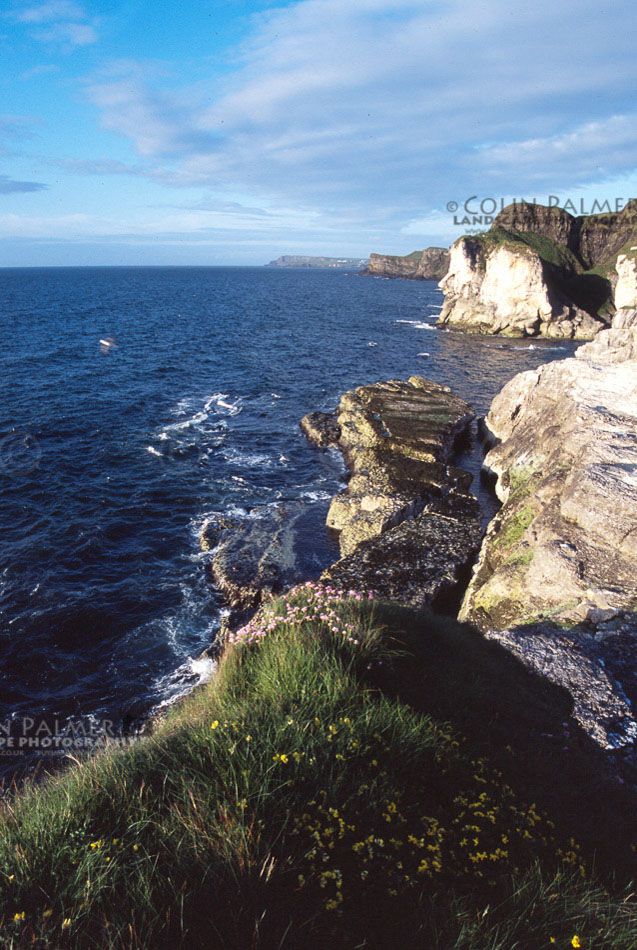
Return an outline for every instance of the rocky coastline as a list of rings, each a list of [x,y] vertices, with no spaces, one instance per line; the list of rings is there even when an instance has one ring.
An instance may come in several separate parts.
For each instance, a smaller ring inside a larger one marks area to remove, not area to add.
[[[637,247],[637,201],[631,201],[621,212],[576,218],[560,208],[519,203],[507,207],[497,216],[491,230],[477,235],[460,237],[451,248],[449,268],[440,285],[446,296],[439,320],[441,325],[467,332],[511,336],[560,338],[588,340],[610,325],[614,313],[626,307],[622,286],[630,283]]]
[[[430,247],[420,251],[415,251],[408,255],[403,256],[389,255],[374,253],[370,254],[369,263],[360,274],[388,278],[397,278],[417,280],[434,280],[439,281],[446,275],[449,265],[450,256],[448,248]]]
[[[610,324],[570,358],[546,364],[512,378],[495,399],[485,420],[478,421],[485,443],[484,471],[493,481],[502,506],[482,537],[480,504],[470,491],[472,476],[454,464],[457,450],[477,418],[471,406],[447,388],[418,376],[365,385],[343,395],[335,412],[311,412],[300,421],[301,430],[320,449],[338,448],[350,473],[345,489],[332,499],[324,524],[337,539],[341,555],[321,574],[321,581],[335,591],[368,591],[384,602],[451,612],[514,655],[528,670],[561,688],[571,698],[574,718],[585,735],[609,755],[628,780],[637,780],[637,677],[635,657],[637,639],[637,255],[630,252],[615,258],[614,299],[618,306]],[[303,508],[277,510],[268,522],[238,525],[224,521],[208,525],[201,544],[212,552],[212,576],[231,609],[224,628],[234,629],[269,598],[296,583],[294,549]]]

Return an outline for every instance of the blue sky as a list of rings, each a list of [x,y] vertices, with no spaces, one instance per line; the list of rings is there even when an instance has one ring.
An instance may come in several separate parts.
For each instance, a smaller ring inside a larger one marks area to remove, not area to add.
[[[446,207],[475,195],[486,202],[525,198],[547,203],[549,195],[590,208],[594,200],[626,201],[637,194],[637,58],[633,49],[637,16],[634,0],[557,0],[531,3],[514,0],[304,0],[277,4],[241,0],[4,0],[0,17],[0,266],[99,264],[259,264],[284,253],[366,256],[372,250],[401,254],[432,244],[448,244],[464,231]]]

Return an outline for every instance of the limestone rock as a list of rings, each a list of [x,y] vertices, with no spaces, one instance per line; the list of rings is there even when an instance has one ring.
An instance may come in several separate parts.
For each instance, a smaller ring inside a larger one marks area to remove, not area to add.
[[[570,690],[575,700],[575,712],[587,732],[604,745],[632,743],[637,733],[625,682],[618,686],[606,655],[590,648],[590,635],[610,618],[618,618],[628,631],[623,646],[625,668],[634,667],[634,631],[637,614],[637,361],[635,357],[635,327],[615,326],[578,351],[577,357],[548,364],[515,377],[494,400],[485,423],[498,444],[485,457],[485,467],[498,478],[496,490],[504,505],[489,526],[460,615],[519,652],[529,664]]]
[[[461,238],[452,246],[449,271],[439,285],[446,296],[438,323],[466,331],[514,336],[538,336],[589,339],[605,324],[568,299],[554,278],[558,271],[556,267],[547,263],[533,247],[502,234],[497,241],[479,238]],[[563,273],[575,273],[575,264],[565,259]]]
[[[615,310],[631,309],[637,306],[635,291],[635,257],[633,245],[637,245],[637,201],[632,201],[622,212],[576,217],[561,209],[518,203],[505,208],[497,217],[490,231],[471,237],[460,238],[451,249],[449,271],[440,284],[446,299],[438,322],[469,332],[590,340],[609,324]]]
[[[633,248],[630,256],[623,254],[618,256],[616,266],[618,278],[615,288],[614,296],[614,300],[617,310],[625,309],[630,310],[637,308],[637,252],[637,248]]]

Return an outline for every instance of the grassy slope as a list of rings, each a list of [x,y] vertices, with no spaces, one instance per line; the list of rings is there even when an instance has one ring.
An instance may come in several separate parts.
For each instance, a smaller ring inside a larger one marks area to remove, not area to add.
[[[24,791],[2,817],[0,843],[0,946],[147,947],[403,947],[505,950],[572,946],[576,934],[582,947],[631,949],[637,940],[634,906],[621,888],[632,856],[625,835],[633,804],[623,789],[592,778],[591,751],[569,721],[567,697],[531,677],[509,656],[451,620],[334,596],[307,586],[272,605],[272,613],[226,650],[217,679],[182,702],[147,741],[99,755],[39,788]]]

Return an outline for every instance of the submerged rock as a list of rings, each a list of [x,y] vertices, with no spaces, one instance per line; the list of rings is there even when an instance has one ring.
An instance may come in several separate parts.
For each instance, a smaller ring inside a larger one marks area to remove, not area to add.
[[[471,621],[518,653],[528,664],[570,690],[575,702],[575,716],[601,745],[616,746],[633,742],[637,731],[629,694],[637,700],[630,682],[618,680],[621,669],[634,668],[637,633],[637,324],[623,314],[615,318],[614,326],[578,351],[575,358],[552,363],[514,377],[494,400],[485,423],[498,444],[485,456],[485,468],[497,477],[496,490],[504,505],[490,525],[459,617]],[[610,621],[617,624],[623,639],[595,638]]]
[[[316,575],[334,557],[335,549],[326,538],[324,546],[312,542],[324,523],[326,506],[323,502],[310,505],[300,502],[265,509],[243,519],[211,520],[205,527],[200,541],[202,549],[212,552],[210,567],[213,580],[221,592],[228,606],[235,612],[253,609],[273,595],[277,594],[310,575]]]

